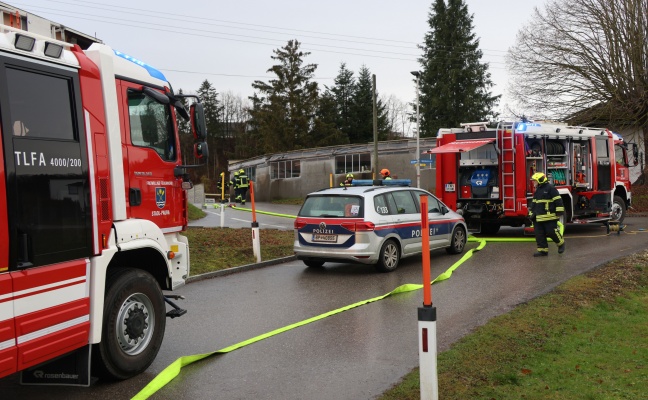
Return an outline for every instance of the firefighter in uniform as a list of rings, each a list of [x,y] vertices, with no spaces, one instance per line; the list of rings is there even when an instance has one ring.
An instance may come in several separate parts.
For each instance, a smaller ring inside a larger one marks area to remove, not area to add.
[[[535,237],[537,245],[537,251],[533,254],[534,257],[547,256],[549,251],[547,237],[550,237],[558,247],[558,253],[563,253],[565,250],[565,242],[558,225],[559,215],[564,214],[564,206],[560,195],[557,190],[548,180],[545,174],[541,172],[535,172],[531,178],[537,185],[529,211],[529,216],[534,224]]]
[[[340,182],[340,186],[351,186],[354,178],[354,176],[352,173],[348,173],[346,174],[346,178],[341,184]]]
[[[230,184],[234,189],[234,198],[236,202],[238,202],[239,192],[240,194],[239,185],[238,187],[239,181],[239,177],[238,179],[239,172],[235,170],[233,180],[230,180]]]
[[[390,180],[392,179],[390,173],[391,172],[387,169],[385,168],[380,171],[380,172],[383,178],[383,180]]]
[[[249,180],[243,168],[238,171],[238,188],[239,192],[236,198],[236,201],[244,205],[246,202],[247,191],[249,187]]]

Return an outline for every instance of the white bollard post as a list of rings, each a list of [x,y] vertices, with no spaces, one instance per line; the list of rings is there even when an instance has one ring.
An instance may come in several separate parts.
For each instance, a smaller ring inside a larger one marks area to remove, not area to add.
[[[259,224],[256,222],[252,222],[252,229],[253,249],[253,253],[256,258],[257,262],[257,263],[261,262],[260,239],[259,228]]]
[[[436,314],[436,307],[422,307],[418,308],[418,327],[420,374],[420,400],[438,400],[438,386],[437,363]]]
[[[221,206],[220,221],[220,227],[223,228],[224,228],[224,224],[225,208],[225,203],[221,202]]]

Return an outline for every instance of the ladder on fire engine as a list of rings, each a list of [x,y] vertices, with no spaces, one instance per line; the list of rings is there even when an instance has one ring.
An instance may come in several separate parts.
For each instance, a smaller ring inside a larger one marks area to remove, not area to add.
[[[515,125],[510,123],[499,123],[497,130],[497,136],[501,135],[501,180],[502,198],[503,202],[502,206],[504,212],[516,210],[515,203],[515,139],[514,130]]]

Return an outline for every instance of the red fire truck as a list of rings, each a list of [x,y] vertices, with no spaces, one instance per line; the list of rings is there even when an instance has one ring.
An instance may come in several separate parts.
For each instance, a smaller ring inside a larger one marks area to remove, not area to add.
[[[529,224],[527,205],[535,192],[531,177],[535,172],[544,172],[561,194],[566,211],[562,217],[563,222],[577,223],[622,221],[631,202],[631,189],[629,175],[628,144],[624,143],[622,137],[603,128],[592,128],[540,122],[518,121],[499,123],[496,128],[489,128],[485,122],[461,124],[461,128],[440,129],[437,136],[437,146],[425,153],[436,154],[436,194],[443,202],[463,215],[471,231],[489,234],[497,233],[502,225],[515,227]],[[638,164],[638,149],[636,144],[631,144],[633,165]]]
[[[0,24],[0,158],[0,369],[0,378],[19,371],[48,383],[48,377],[74,380],[78,374],[63,372],[68,358],[89,378],[91,363],[94,375],[125,379],[144,371],[156,357],[164,336],[166,319],[186,313],[161,291],[175,289],[184,284],[190,265],[188,240],[181,233],[187,226],[187,190],[192,186],[181,160],[177,115],[191,122],[197,158],[206,154],[203,106],[195,99],[188,113],[160,70],[98,42],[87,48]],[[43,367],[57,361],[62,369],[44,373]]]

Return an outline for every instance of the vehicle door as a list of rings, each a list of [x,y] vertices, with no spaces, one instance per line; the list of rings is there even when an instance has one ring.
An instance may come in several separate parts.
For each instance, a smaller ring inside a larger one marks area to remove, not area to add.
[[[420,200],[420,196],[423,195],[427,196],[428,204],[429,239],[430,243],[430,249],[441,248],[446,247],[450,245],[450,237],[452,228],[453,228],[450,216],[448,213],[444,213],[445,207],[436,197],[426,192],[420,191],[414,191],[414,196],[420,209],[421,205]]]
[[[92,254],[92,210],[90,206],[89,179],[86,138],[77,71],[73,68],[41,62],[36,63],[16,55],[0,56],[0,111],[2,131],[2,155],[4,159],[1,183],[2,187],[0,206],[3,221],[0,225],[1,254],[0,275],[0,376],[32,366],[87,344],[89,328],[89,258]]]
[[[182,187],[182,177],[174,174],[175,166],[180,165],[177,138],[175,134],[175,123],[171,106],[155,99],[166,96],[158,89],[151,88],[145,89],[142,85],[120,80],[118,87],[122,109],[122,123],[124,127],[127,157],[124,165],[129,203],[130,217],[150,220],[166,231],[179,231],[187,224],[185,215],[186,205],[186,195]],[[152,96],[154,90],[159,96]]]
[[[404,255],[412,254],[421,251],[421,246],[420,234],[421,226],[420,213],[417,200],[413,196],[412,191],[406,189],[391,192],[386,194],[388,202],[396,231],[401,239]]]

